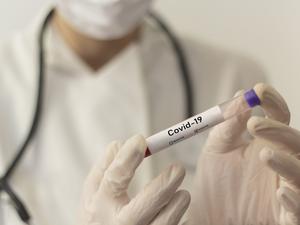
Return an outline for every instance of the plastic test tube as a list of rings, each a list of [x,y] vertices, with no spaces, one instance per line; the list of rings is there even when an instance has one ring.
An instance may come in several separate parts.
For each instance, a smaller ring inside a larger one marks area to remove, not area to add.
[[[213,107],[204,112],[194,116],[184,121],[177,124],[158,133],[151,136],[146,139],[147,147],[145,154],[145,158],[175,144],[199,133],[203,132],[203,131],[235,116],[243,113],[251,109],[260,104],[260,100],[259,98],[253,89],[251,89],[243,94],[233,98],[230,100]]]

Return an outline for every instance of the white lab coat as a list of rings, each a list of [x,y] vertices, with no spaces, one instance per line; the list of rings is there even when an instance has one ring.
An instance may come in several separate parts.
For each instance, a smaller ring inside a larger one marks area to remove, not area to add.
[[[145,22],[141,40],[123,52],[123,58],[118,64],[111,63],[106,72],[105,78],[91,78],[91,72],[60,39],[59,35],[51,26],[47,29],[46,40],[46,83],[42,119],[38,133],[12,179],[11,184],[27,205],[33,218],[34,224],[43,225],[63,224],[68,225],[76,225],[81,188],[85,177],[96,158],[102,155],[105,145],[113,139],[125,139],[135,133],[141,133],[146,136],[176,123],[184,119],[185,94],[176,57],[164,33],[152,23]],[[31,26],[0,45],[0,170],[2,174],[27,133],[30,126],[36,100],[38,59],[37,37],[46,13],[44,11]],[[190,40],[181,39],[192,75],[196,112],[200,112],[231,97],[238,90],[252,87],[255,83],[264,80],[263,72],[256,63],[242,56],[204,44],[200,44]],[[205,138],[205,134],[193,138],[145,160],[137,172],[135,179],[131,187],[131,192],[135,193],[143,185],[173,161],[180,161],[187,168],[187,177],[183,186],[189,190],[194,169]],[[1,200],[0,207],[0,224],[18,224],[18,219],[13,209]],[[119,85],[120,89],[129,95],[123,94],[109,85]],[[121,75],[129,79],[121,79],[123,83],[118,83]],[[138,96],[132,96],[132,89]],[[98,90],[95,84],[99,85]]]

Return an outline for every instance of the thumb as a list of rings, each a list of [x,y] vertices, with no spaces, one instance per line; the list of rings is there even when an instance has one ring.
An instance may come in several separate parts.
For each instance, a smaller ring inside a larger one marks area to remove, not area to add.
[[[209,135],[208,139],[206,143],[206,150],[218,153],[223,153],[231,151],[242,144],[243,140],[242,141],[242,136],[246,130],[247,122],[251,115],[251,110],[246,112],[238,115],[214,127],[211,131]],[[227,113],[233,115],[237,112],[239,112],[242,102],[238,102],[234,101],[226,110],[227,111],[223,113]],[[233,96],[236,97],[243,94],[244,92],[242,89]]]
[[[277,197],[280,203],[285,210],[281,212],[282,218],[280,219],[283,219],[285,224],[298,225],[300,221],[300,196],[296,192],[291,189],[287,187],[280,187],[277,191]]]

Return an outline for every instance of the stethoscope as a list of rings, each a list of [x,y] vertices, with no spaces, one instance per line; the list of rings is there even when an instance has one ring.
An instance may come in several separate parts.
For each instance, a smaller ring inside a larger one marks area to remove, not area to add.
[[[43,96],[45,68],[45,63],[44,40],[45,32],[47,25],[51,19],[54,13],[54,8],[48,14],[44,20],[41,27],[38,37],[38,81],[37,96],[34,114],[30,129],[24,141],[21,146],[18,150],[13,159],[7,168],[4,174],[0,179],[0,193],[2,192],[6,193],[20,218],[25,224],[30,224],[30,216],[29,212],[27,208],[20,198],[12,188],[9,182],[12,176],[23,157],[26,151],[28,146],[33,139],[38,127],[41,117],[41,112],[43,101]],[[194,110],[192,85],[190,73],[185,56],[183,49],[177,38],[164,21],[155,13],[151,12],[150,16],[158,25],[161,29],[166,35],[169,40],[177,59],[178,66],[181,74],[182,81],[185,91],[186,113],[186,118],[192,117]]]

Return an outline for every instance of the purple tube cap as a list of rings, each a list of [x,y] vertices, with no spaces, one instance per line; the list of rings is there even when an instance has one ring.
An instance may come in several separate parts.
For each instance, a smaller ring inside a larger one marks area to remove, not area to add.
[[[254,90],[255,89],[252,89],[246,92],[245,93],[244,95],[245,99],[250,107],[252,108],[256,106],[261,104],[261,102],[259,98]]]

